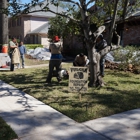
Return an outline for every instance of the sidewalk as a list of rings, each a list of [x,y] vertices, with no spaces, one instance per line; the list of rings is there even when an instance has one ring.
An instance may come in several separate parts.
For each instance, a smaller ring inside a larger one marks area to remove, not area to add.
[[[64,115],[47,105],[27,94],[1,81],[0,82],[0,115],[13,129],[17,134],[21,140],[140,140],[140,109],[137,109],[110,116],[97,119],[85,122],[80,124],[76,122],[68,117]]]
[[[50,107],[50,106],[46,105],[29,95],[25,93],[20,91],[12,86],[0,81],[0,115],[13,129],[17,134],[19,136],[20,140],[108,140],[103,136],[93,131],[82,124],[80,124],[71,119]]]
[[[50,65],[48,64],[41,64],[37,65],[25,66],[25,68],[30,68],[43,67],[48,67]],[[6,67],[8,68],[0,68],[0,71],[3,71],[8,70],[9,72],[10,68],[11,67]],[[68,62],[64,62],[66,61],[62,62],[62,65],[72,61],[69,60]],[[18,70],[16,66],[15,69],[16,70]]]
[[[89,121],[82,123],[86,126],[92,130],[99,133],[100,134],[104,136],[107,136],[105,137],[110,139],[108,140],[140,140],[140,109],[136,109],[132,110],[117,114],[107,117],[105,117]]]

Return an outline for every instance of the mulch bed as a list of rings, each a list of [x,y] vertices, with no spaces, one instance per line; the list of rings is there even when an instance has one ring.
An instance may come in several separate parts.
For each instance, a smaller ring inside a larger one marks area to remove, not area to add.
[[[135,74],[140,74],[140,66],[138,66],[131,64],[126,64],[118,63],[107,61],[105,63],[105,68],[111,69],[112,70],[116,70],[114,69],[124,71],[126,71],[124,72],[129,71]]]

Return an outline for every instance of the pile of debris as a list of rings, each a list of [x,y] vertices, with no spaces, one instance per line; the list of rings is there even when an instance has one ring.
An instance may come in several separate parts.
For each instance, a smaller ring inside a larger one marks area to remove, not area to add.
[[[106,62],[105,63],[105,68],[107,68],[113,70],[117,69],[118,70],[125,71],[129,71],[136,74],[140,74],[140,67],[137,66],[131,63],[128,64],[124,63],[120,62],[122,61],[115,61],[115,59],[113,53],[114,52],[109,52],[111,53],[107,53],[107,55],[105,57]],[[50,60],[51,54],[48,48],[39,48],[39,47],[35,49],[30,49],[28,50],[26,55],[25,57],[29,59],[44,60]],[[126,52],[128,51],[122,50],[121,51],[121,55],[119,56],[126,56]],[[123,57],[119,58],[122,59],[122,58]],[[65,60],[65,58],[62,59]],[[135,53],[134,55],[136,55]]]
[[[118,69],[116,70],[126,71],[124,72],[129,71],[136,74],[140,74],[140,67],[132,64],[126,64],[114,62],[112,61],[113,62],[106,60],[105,63],[105,68],[112,69],[110,70],[114,70]]]
[[[0,53],[0,68],[9,68],[11,61],[10,57],[9,57],[8,53]]]
[[[25,58],[30,59],[35,59],[37,58],[33,58],[31,55],[25,54]]]

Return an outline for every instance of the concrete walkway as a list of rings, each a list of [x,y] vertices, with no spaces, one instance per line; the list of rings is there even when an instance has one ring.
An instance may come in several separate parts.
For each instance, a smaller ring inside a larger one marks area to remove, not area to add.
[[[78,123],[64,115],[47,105],[41,102],[29,95],[1,81],[0,82],[0,115],[13,129],[17,134],[19,136],[20,140],[108,140],[108,139],[101,135],[95,132],[88,128],[84,125]]]
[[[46,67],[50,64],[39,64],[41,65],[37,65],[25,66],[25,68],[31,68],[42,67]],[[5,70],[10,71],[10,67],[5,67],[7,68],[0,68],[0,71],[7,71]],[[16,67],[15,65],[15,70],[20,70]],[[22,69],[21,67],[20,69]]]
[[[13,129],[18,135],[20,140],[140,140],[140,109],[133,110],[118,114],[107,117],[97,119],[85,122],[80,124],[76,122],[68,117],[64,115],[47,105],[41,102],[29,95],[7,84],[0,80],[0,115]]]
[[[48,64],[41,64],[37,65],[25,66],[25,68],[31,68],[42,67],[46,67],[50,65]],[[9,72],[10,68],[11,67],[6,67],[8,68],[0,68],[0,71],[3,71],[8,70]],[[69,63],[67,62],[62,62],[62,65],[65,64]],[[16,66],[15,65],[15,70],[18,70]],[[71,62],[71,61],[70,60],[70,62]],[[22,69],[22,68],[21,67],[21,69]]]

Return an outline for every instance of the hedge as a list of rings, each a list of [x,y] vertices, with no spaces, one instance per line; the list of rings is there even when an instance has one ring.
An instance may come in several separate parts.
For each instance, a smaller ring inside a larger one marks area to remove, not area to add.
[[[36,49],[38,47],[43,48],[43,45],[39,44],[23,44],[25,45],[27,49]]]

